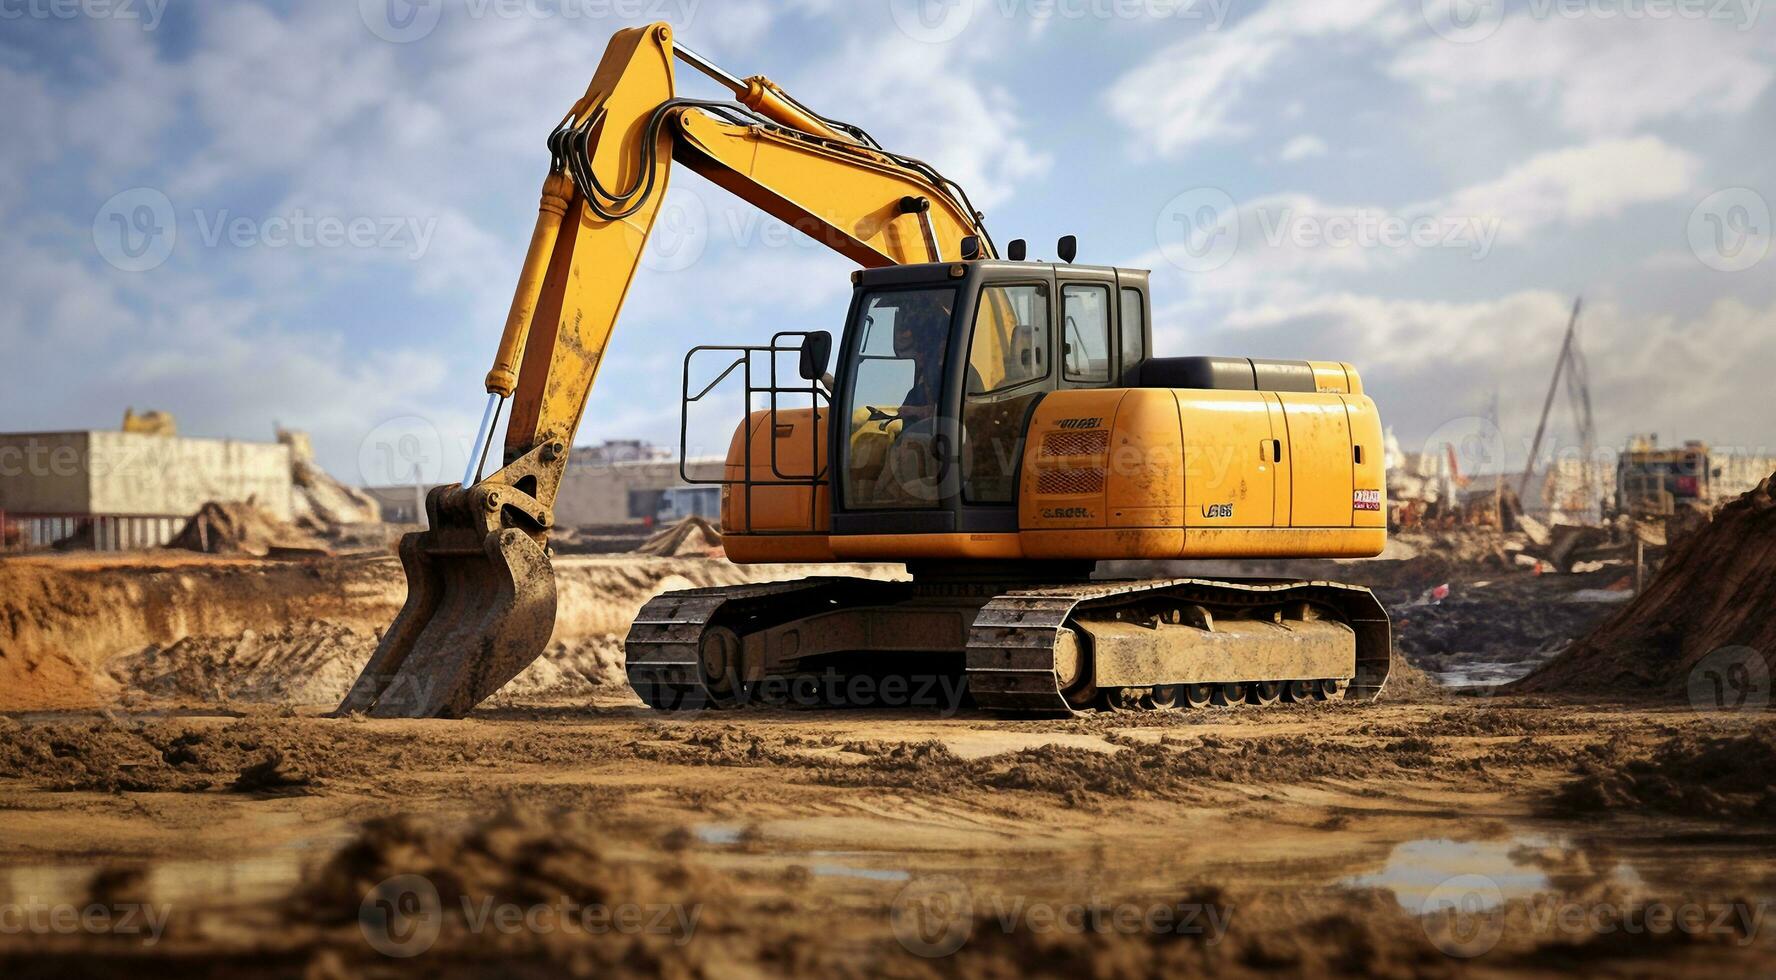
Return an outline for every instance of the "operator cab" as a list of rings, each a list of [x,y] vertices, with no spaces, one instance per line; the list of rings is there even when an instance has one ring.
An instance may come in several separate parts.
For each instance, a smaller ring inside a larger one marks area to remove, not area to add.
[[[1060,389],[1136,386],[1151,343],[1147,271],[1094,266],[991,260],[958,263],[905,265],[856,272],[854,294],[835,367],[830,456],[834,461],[832,529],[833,535],[986,533],[1017,531],[1017,482],[1027,421],[1043,394]]]

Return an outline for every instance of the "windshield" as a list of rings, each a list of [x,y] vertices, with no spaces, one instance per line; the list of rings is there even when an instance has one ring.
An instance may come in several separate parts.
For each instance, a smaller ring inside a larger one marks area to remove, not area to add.
[[[933,443],[956,291],[952,287],[875,290],[867,294],[858,308],[858,318],[845,333],[852,348],[847,382],[849,423],[843,490],[847,505],[858,508],[931,506],[937,502],[940,475]]]

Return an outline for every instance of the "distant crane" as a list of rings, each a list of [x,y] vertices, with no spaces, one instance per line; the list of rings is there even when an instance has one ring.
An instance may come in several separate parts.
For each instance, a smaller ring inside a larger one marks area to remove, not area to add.
[[[1576,337],[1576,327],[1582,304],[1582,297],[1575,297],[1560,354],[1554,369],[1525,469],[1520,479],[1518,498],[1524,501],[1539,454],[1556,394],[1561,387],[1563,378],[1581,449],[1581,483],[1588,495],[1595,486],[1594,475],[1596,448],[1596,434],[1588,378],[1588,365]]]

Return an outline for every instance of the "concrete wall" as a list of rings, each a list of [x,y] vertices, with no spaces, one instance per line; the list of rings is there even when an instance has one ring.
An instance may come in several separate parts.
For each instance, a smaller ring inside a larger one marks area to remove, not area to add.
[[[290,520],[293,506],[292,459],[288,445],[207,439],[172,438],[121,432],[94,432],[89,434],[92,466],[92,506],[95,513],[192,515],[204,502],[257,500],[258,505],[279,520]]]
[[[645,501],[656,499],[662,490],[683,485],[677,461],[640,461],[576,466],[570,464],[556,502],[556,521],[563,526],[607,525],[639,522],[652,515],[652,511],[640,512]],[[689,467],[691,474],[700,479],[720,478],[723,467],[723,459],[691,460]]]
[[[290,449],[278,444],[172,437],[112,431],[0,435],[0,508],[23,513],[188,517],[207,501],[237,502],[252,499],[279,520],[290,520],[293,501]]]

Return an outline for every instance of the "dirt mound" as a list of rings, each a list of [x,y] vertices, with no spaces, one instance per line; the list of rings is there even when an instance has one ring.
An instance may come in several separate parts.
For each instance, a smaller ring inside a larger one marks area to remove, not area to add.
[[[1676,736],[1664,741],[1649,757],[1626,753],[1613,742],[1600,747],[1580,766],[1581,776],[1567,785],[1552,803],[1555,810],[1570,814],[1655,810],[1675,815],[1737,821],[1753,820],[1776,824],[1776,778],[1769,763],[1776,755],[1776,725],[1762,724],[1744,733],[1712,737]]]
[[[1776,591],[1776,500],[1772,500],[1772,478],[1720,509],[1711,522],[1679,543],[1643,592],[1592,633],[1515,686],[1524,691],[1641,691],[1680,696],[1687,690],[1689,672],[1707,655],[1726,647],[1748,647],[1764,656],[1767,665],[1776,669]]]
[[[297,460],[292,465],[293,493],[292,497],[294,522],[300,527],[318,533],[329,533],[343,526],[381,522],[381,509],[377,502],[363,491],[339,482],[311,461]]]
[[[303,731],[267,721],[202,727],[173,723],[138,724],[104,720],[65,725],[25,726],[0,717],[0,777],[30,779],[53,791],[148,792],[196,792],[224,788],[255,792],[289,792],[317,784],[314,773],[338,770],[338,761],[322,742],[303,737]]]
[[[319,704],[340,699],[356,679],[359,664],[367,661],[379,638],[374,631],[311,621],[287,624],[262,632],[251,628],[233,636],[195,636],[182,638],[164,648],[153,645],[109,663],[108,674],[125,688],[154,697],[188,699],[221,704],[236,702]]]
[[[206,502],[166,547],[211,554],[262,557],[314,557],[326,555],[326,549],[320,541],[302,530],[278,521],[250,500],[246,502]]]
[[[916,743],[857,741],[831,745],[845,755],[805,751],[811,747],[775,740],[733,723],[658,728],[649,741],[635,744],[641,757],[679,765],[776,766],[801,770],[821,785],[909,790],[951,799],[974,791],[1000,800],[1008,790],[1051,797],[1068,806],[1094,810],[1117,800],[1191,800],[1208,784],[1302,783],[1318,779],[1360,779],[1422,772],[1464,764],[1438,755],[1431,743],[1410,737],[1388,740],[1334,741],[1291,734],[1232,739],[1190,731],[1191,716],[1177,716],[1178,730],[1163,732],[1156,741],[1107,732],[1099,734],[1107,746],[1093,747],[1052,743],[976,758],[961,757],[939,741]],[[1337,705],[1301,706],[1303,711],[1341,710]]]
[[[1128,909],[1081,908],[1077,918],[1083,929],[1039,928],[998,908],[977,914],[964,950],[942,965],[941,976],[1074,976],[1104,978],[1301,976],[1306,977],[1435,977],[1458,973],[1458,964],[1432,944],[1423,923],[1406,913],[1390,894],[1377,890],[1313,895],[1277,892],[1235,892],[1207,884],[1182,891],[1175,900],[1155,903],[1143,911],[1160,925],[1130,930]]]
[[[390,962],[374,949],[377,923],[364,917],[366,908],[413,916],[437,936],[425,951],[430,964],[451,964],[458,974],[472,962],[511,970],[515,958],[521,974],[547,963],[578,976],[701,976],[713,964],[723,974],[744,964],[759,972],[763,937],[780,929],[760,920],[743,929],[732,921],[729,880],[671,852],[647,860],[613,857],[599,842],[607,835],[601,821],[589,813],[511,810],[465,828],[453,829],[407,815],[373,819],[292,899],[289,917],[325,930],[340,942],[324,944],[346,958],[379,967]],[[527,910],[526,929],[491,928],[477,917],[497,908]],[[412,936],[400,923],[387,921],[384,941],[395,946]],[[643,913],[631,924],[610,919],[625,911]],[[378,906],[372,896],[385,895],[389,904]]]
[[[126,561],[74,556],[0,560],[0,711],[94,705],[124,694],[209,703],[332,705],[346,693],[404,600],[404,581],[398,561],[385,557],[334,558],[300,563],[228,560],[170,551]],[[546,653],[504,688],[496,698],[573,696],[625,684],[621,643],[637,610],[660,591],[832,574],[889,577],[900,574],[898,566],[736,566],[721,560],[632,557],[557,560],[558,614]]]
[[[708,521],[693,514],[655,533],[640,545],[637,550],[641,553],[668,557],[680,557],[718,555],[722,553],[722,537],[720,531]]]

